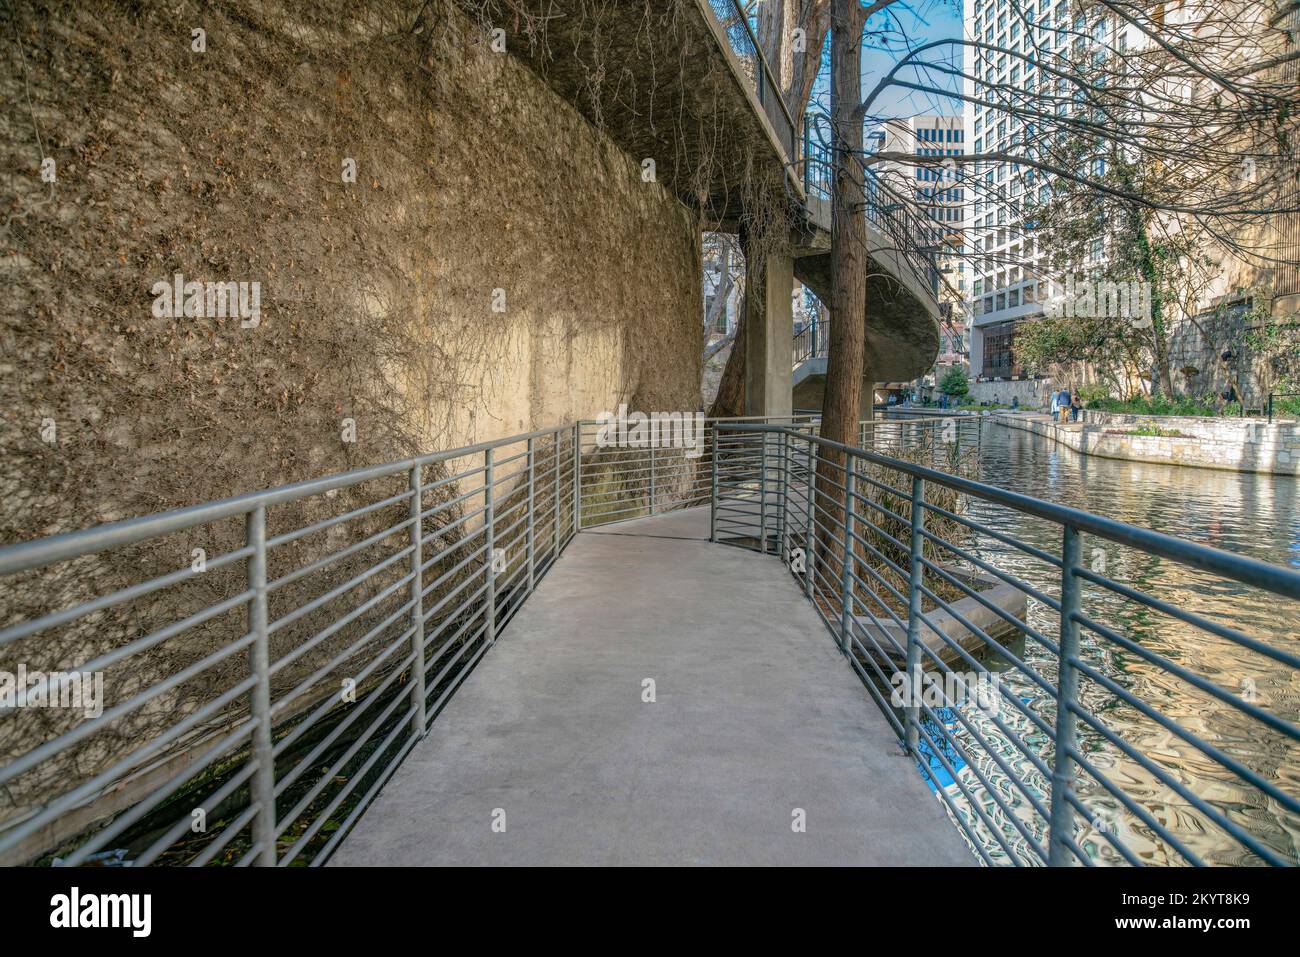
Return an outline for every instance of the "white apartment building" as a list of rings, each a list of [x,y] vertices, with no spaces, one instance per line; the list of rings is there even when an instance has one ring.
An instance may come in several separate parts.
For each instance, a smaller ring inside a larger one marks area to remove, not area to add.
[[[965,47],[965,120],[974,153],[1001,152],[1032,155],[1044,134],[1035,124],[998,109],[985,84],[1000,84],[1013,90],[1053,92],[1078,99],[1063,80],[1039,74],[1038,64],[1055,55],[1105,56],[1102,46],[1125,50],[1134,28],[1118,29],[1114,17],[1081,14],[1078,4],[1063,0],[964,0],[964,37],[997,47],[996,51]],[[971,376],[977,379],[1017,379],[1025,375],[1013,356],[1012,343],[1017,325],[1041,317],[1050,282],[1060,279],[1047,273],[1046,250],[1039,247],[1032,230],[1026,231],[1020,215],[1026,201],[1042,201],[1048,196],[1050,177],[1032,167],[1009,163],[991,163],[965,168],[965,176],[982,180],[969,200],[966,236],[973,263],[969,294]],[[1098,158],[1090,174],[1104,174],[1104,160]],[[1075,107],[1067,101],[1056,106],[1058,114]]]

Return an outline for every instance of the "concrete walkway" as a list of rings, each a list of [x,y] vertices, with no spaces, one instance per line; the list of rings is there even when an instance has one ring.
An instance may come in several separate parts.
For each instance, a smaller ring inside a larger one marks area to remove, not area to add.
[[[975,859],[922,779],[786,569],[776,559],[707,541],[708,509],[694,509],[584,532],[577,537],[335,853],[331,865],[972,865]],[[806,813],[806,833],[792,831],[795,808]],[[645,678],[655,681],[656,702],[642,701]],[[504,811],[505,832],[492,828]]]

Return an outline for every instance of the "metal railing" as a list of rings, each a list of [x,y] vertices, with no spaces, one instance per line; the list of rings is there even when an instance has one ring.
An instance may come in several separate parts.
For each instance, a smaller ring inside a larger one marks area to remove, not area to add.
[[[716,19],[722,27],[730,47],[754,88],[758,99],[784,151],[786,160],[791,162],[796,156],[795,125],[781,91],[763,52],[743,6],[736,0],[709,0],[709,4]]]
[[[26,676],[17,704],[0,726],[0,861],[81,864],[128,851],[131,864],[316,864],[327,858],[578,529],[578,428],[565,426],[354,471],[0,549],[6,608],[0,638],[0,670]]]
[[[675,509],[708,504],[711,492],[710,479],[717,428],[739,423],[774,423],[806,426],[819,420],[819,413],[779,417],[687,418],[687,422],[647,419],[640,431],[625,429],[623,435],[601,434],[608,426],[594,420],[584,420],[578,424],[582,453],[580,481],[580,528],[651,516]],[[674,444],[682,424],[698,432],[690,446]]]
[[[1300,812],[1296,768],[1300,731],[1288,702],[1300,668],[1300,648],[1284,622],[1265,641],[1219,619],[1245,599],[1300,600],[1300,573],[971,480],[956,473],[979,419],[936,419],[918,456],[914,442],[903,458],[830,442],[797,429],[740,423],[719,430],[712,483],[711,539],[779,555],[789,565],[829,631],[971,846],[985,863],[1044,864],[1297,863],[1293,823]],[[1189,595],[1208,594],[1217,616],[1202,614]],[[1247,617],[1254,631],[1269,631],[1268,615]],[[953,463],[944,471],[925,463]]]
[[[1267,420],[1271,424],[1275,414],[1275,406],[1274,399],[1279,399],[1300,398],[1300,392],[1289,392],[1287,393],[1269,393],[1267,401]],[[1243,416],[1245,413],[1245,409],[1243,404]]]
[[[602,441],[599,422],[587,421],[1,548],[5,627],[0,632],[0,672],[62,676],[55,689],[81,692],[81,675],[101,679],[97,715],[43,707],[29,694],[0,723],[0,863],[50,862],[74,865],[126,857],[132,864],[282,864],[323,863],[579,529],[706,503],[717,423],[769,422],[759,418],[702,421],[694,448],[647,445],[634,433]],[[804,415],[774,421],[808,423],[817,417]]]
[[[792,351],[793,365],[796,367],[812,358],[828,356],[828,343],[824,324],[816,315],[812,320],[794,334]]]
[[[982,417],[896,419],[861,423],[858,449],[817,438],[815,415],[788,421],[707,420],[694,448],[642,446],[635,434],[602,441],[590,420],[0,549],[6,608],[0,639],[0,670],[44,674],[0,725],[0,861],[80,864],[128,855],[131,864],[319,864],[327,858],[581,527],[708,503],[712,538],[791,559],[809,598],[979,856],[988,862],[1203,861],[1206,851],[1186,834],[1216,832],[1247,861],[1288,863],[1282,829],[1261,826],[1261,815],[1300,813],[1294,788],[1275,772],[1294,763],[1300,729],[1263,700],[1224,688],[1176,650],[1116,625],[1116,603],[1222,641],[1240,658],[1255,656],[1293,682],[1300,655],[1106,575],[1083,536],[1293,600],[1300,597],[1300,574],[972,481],[959,475],[961,454],[978,448]],[[1120,711],[1136,715],[1218,774],[1211,796],[1113,723]],[[894,704],[889,688],[901,674],[926,688],[966,667],[965,678],[998,675],[997,708],[974,707],[941,681],[939,699]],[[1207,699],[1191,731],[1160,710],[1160,701],[1126,680],[1136,663],[1195,690]],[[80,686],[54,677],[101,676],[97,715],[39,705]],[[1209,733],[1220,711],[1245,716],[1250,733],[1268,737],[1247,747]],[[1056,529],[1051,548],[997,521],[998,514]]]
[[[833,138],[830,117],[823,112],[807,111],[803,118],[803,181],[806,195],[827,201],[832,198],[834,162]]]
[[[916,214],[913,196],[895,192],[877,176],[874,170],[858,159],[855,165],[863,181],[865,198],[864,214],[869,222],[892,243],[918,281],[937,294],[939,283],[937,251],[943,240],[938,224]],[[834,136],[830,117],[823,112],[810,111],[804,115],[803,146],[803,178],[806,195],[824,200],[831,199],[834,182]]]

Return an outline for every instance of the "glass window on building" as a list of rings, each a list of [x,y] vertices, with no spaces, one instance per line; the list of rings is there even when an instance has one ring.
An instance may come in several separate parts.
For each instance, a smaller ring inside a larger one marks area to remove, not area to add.
[[[983,375],[990,378],[997,377],[1006,378],[1023,374],[1023,369],[1016,364],[1013,350],[1014,336],[1019,323],[1013,320],[995,324],[985,329],[983,344]]]

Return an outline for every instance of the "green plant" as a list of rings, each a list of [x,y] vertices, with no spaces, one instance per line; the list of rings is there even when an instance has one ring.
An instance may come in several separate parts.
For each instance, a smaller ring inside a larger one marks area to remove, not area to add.
[[[969,380],[966,372],[961,366],[951,366],[944,374],[939,383],[939,390],[945,394],[959,398],[969,394]]]
[[[1089,400],[1089,408],[1100,411],[1125,414],[1215,417],[1239,415],[1241,411],[1239,403],[1227,403],[1220,406],[1212,395],[1197,399],[1188,397],[1171,399],[1163,396],[1150,397],[1144,396],[1125,400],[1109,397]]]

